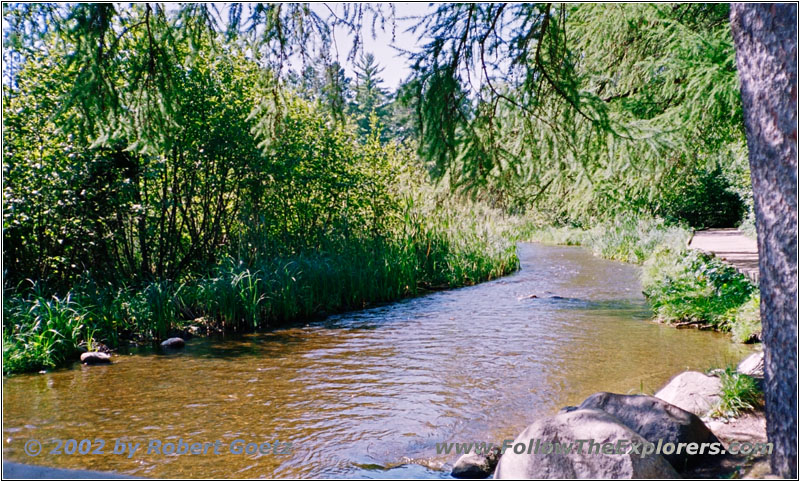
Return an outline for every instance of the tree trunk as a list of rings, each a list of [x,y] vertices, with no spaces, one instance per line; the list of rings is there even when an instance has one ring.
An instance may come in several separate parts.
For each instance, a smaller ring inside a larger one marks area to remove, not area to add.
[[[732,4],[731,9],[731,24],[735,44],[754,196],[759,255],[761,306],[765,360],[765,390],[768,439],[774,446],[771,462],[773,474],[788,478],[797,477],[797,272],[797,63],[797,4]]]

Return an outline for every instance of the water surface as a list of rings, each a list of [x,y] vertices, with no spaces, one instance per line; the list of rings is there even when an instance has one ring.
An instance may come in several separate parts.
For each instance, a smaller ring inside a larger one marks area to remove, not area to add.
[[[594,392],[652,393],[679,372],[688,369],[704,370],[740,360],[750,349],[730,343],[728,336],[693,330],[679,330],[650,322],[635,266],[596,258],[581,248],[525,244],[518,247],[523,269],[514,275],[477,286],[443,292],[270,332],[231,338],[190,340],[182,353],[165,355],[148,350],[115,357],[113,366],[80,366],[48,373],[4,378],[4,456],[14,461],[59,467],[117,471],[143,477],[327,477],[443,477],[454,456],[436,456],[435,442],[512,439],[536,417],[579,402]],[[146,445],[149,439],[177,442],[179,437],[188,443],[222,441],[222,455],[145,455],[142,447],[133,458],[110,454],[115,439]],[[106,440],[106,455],[48,455],[53,439],[97,439]],[[235,438],[256,442],[292,442],[292,455],[231,455],[226,448]],[[22,446],[31,437],[43,442],[45,451],[37,457],[26,456]]]

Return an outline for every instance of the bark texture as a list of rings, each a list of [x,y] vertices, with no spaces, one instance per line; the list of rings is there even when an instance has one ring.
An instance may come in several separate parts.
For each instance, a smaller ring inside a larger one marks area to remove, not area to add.
[[[761,310],[765,359],[765,391],[768,440],[775,444],[771,461],[773,473],[786,478],[797,478],[797,163],[797,4],[732,4],[731,9],[731,23],[736,52],[753,188],[759,251]]]

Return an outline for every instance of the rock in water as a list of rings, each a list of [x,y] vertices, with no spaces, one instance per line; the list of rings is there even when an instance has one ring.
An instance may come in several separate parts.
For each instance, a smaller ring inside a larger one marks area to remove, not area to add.
[[[737,372],[757,378],[764,378],[764,354],[762,350],[761,352],[754,353],[743,360],[737,367]]]
[[[185,341],[181,338],[177,337],[173,337],[163,341],[161,345],[162,348],[173,349],[179,349],[185,347]]]
[[[480,479],[489,477],[492,473],[497,465],[500,455],[500,451],[499,447],[493,447],[488,454],[477,454],[474,450],[467,454],[462,455],[455,463],[451,472],[451,476],[455,478]]]
[[[623,395],[604,392],[600,392],[590,396],[580,405],[578,409],[595,409],[602,410],[617,418],[626,426],[651,443],[659,444],[695,443],[699,444],[719,442],[716,437],[696,415],[652,396],[642,395]],[[664,458],[678,471],[682,471],[711,456],[707,454],[688,454],[683,449],[679,455],[676,450],[671,454],[663,454]]]
[[[577,450],[576,440],[593,440],[599,443],[609,442],[613,444],[620,440],[641,444],[646,441],[615,417],[601,410],[593,409],[580,409],[539,419],[519,435],[511,448],[506,450],[500,459],[494,477],[500,479],[587,479],[680,478],[673,467],[660,455],[650,454],[643,456],[626,450],[622,453],[588,453],[588,446],[584,443],[581,450]],[[540,448],[539,454],[534,448],[529,455],[526,447],[537,440],[554,444],[548,454]],[[527,446],[517,454],[514,449],[519,443]],[[573,444],[571,449],[567,449],[569,444]],[[557,451],[556,444],[560,447]]]
[[[84,364],[90,365],[99,364],[107,364],[111,363],[111,358],[109,354],[100,352],[86,352],[80,355],[80,361]]]
[[[699,416],[703,416],[719,402],[720,398],[721,380],[717,377],[709,376],[699,372],[688,371],[675,376],[669,383],[656,393],[655,397],[659,398],[668,403]]]

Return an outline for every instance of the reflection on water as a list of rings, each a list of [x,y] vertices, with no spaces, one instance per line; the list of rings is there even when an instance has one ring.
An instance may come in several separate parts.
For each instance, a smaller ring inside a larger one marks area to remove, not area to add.
[[[601,390],[625,393],[656,390],[673,375],[689,368],[702,370],[740,360],[748,350],[715,333],[674,329],[649,322],[634,266],[598,259],[580,248],[520,245],[521,271],[513,276],[474,287],[438,293],[369,310],[332,317],[323,321],[235,338],[190,340],[183,352],[164,356],[147,351],[116,357],[112,366],[83,367],[4,379],[4,455],[14,461],[71,468],[110,470],[144,477],[440,477],[448,474],[435,470],[455,457],[435,455],[436,441],[498,441],[514,437],[538,415],[547,414]],[[224,447],[236,438],[256,442],[293,442],[292,455],[187,455],[146,455],[142,447],[132,458],[109,454],[114,439],[143,444],[155,438],[167,441],[205,442],[222,441]],[[23,445],[30,437],[41,440],[47,453],[53,439],[106,439],[106,455],[24,455]]]

